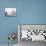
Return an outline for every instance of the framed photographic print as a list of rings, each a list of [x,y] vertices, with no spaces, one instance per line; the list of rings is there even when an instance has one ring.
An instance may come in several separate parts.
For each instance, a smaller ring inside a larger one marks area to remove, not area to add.
[[[16,8],[5,8],[5,16],[16,16]]]

